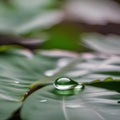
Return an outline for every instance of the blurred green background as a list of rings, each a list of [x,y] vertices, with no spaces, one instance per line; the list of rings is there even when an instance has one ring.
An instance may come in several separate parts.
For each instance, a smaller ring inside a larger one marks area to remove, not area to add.
[[[83,39],[86,34],[85,33],[93,34],[94,38],[94,34],[98,33],[104,35],[104,40],[109,34],[113,34],[119,36],[120,32],[120,9],[119,0],[63,0],[1,0],[0,3],[0,42],[1,48],[0,46],[0,51],[3,51],[7,49],[10,49],[14,47],[21,48],[20,46],[33,50],[34,49],[60,49],[80,52],[87,51],[89,51],[88,46],[84,43]]]

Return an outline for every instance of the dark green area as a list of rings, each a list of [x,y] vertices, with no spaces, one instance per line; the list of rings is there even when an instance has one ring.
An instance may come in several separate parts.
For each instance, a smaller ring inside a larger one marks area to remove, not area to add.
[[[97,83],[92,83],[91,86],[93,86],[107,89],[112,90],[119,92],[120,92],[120,81],[112,81],[110,82],[97,82],[99,83],[95,82]],[[120,99],[120,96],[119,97]]]

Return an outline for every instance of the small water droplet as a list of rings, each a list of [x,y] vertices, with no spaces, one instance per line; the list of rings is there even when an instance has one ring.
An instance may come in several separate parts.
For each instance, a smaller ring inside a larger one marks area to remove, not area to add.
[[[84,88],[83,84],[80,83],[76,83],[78,82],[72,80],[72,79],[66,77],[63,77],[56,79],[54,83],[55,88],[58,94],[67,95],[75,94],[82,90]]]
[[[83,108],[85,106],[82,105],[74,104],[70,104],[65,107],[72,108]]]
[[[18,81],[13,81],[18,84],[19,83],[21,82]]]
[[[45,99],[39,101],[42,103],[47,102],[47,100]]]

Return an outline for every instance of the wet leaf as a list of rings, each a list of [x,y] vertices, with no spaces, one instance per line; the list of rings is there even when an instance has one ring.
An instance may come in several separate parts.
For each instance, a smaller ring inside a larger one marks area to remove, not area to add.
[[[107,120],[119,120],[120,116],[119,112],[120,106],[118,103],[118,100],[120,100],[120,94],[116,92],[108,90],[95,87],[85,86],[85,89],[81,92],[78,94],[71,96],[59,96],[55,94],[54,93],[54,87],[52,86],[48,86],[46,87],[41,89],[32,94],[30,97],[28,97],[24,103],[23,107],[21,112],[22,120],[38,120],[41,118],[44,120],[52,119],[63,120]]]
[[[102,81],[106,78],[111,77],[114,81],[114,79],[119,81],[120,77],[120,57],[118,56],[107,56],[98,54],[83,54],[79,55],[75,53],[73,53],[62,51],[38,51],[34,54],[26,50],[20,51],[21,50],[17,50],[15,51],[10,51],[3,53],[0,54],[0,107],[0,116],[1,120],[5,120],[11,117],[15,111],[19,109],[22,104],[24,104],[24,99],[32,94],[33,90],[37,87],[41,88],[43,86],[53,83],[57,78],[66,76],[72,79],[77,82],[84,83],[90,83],[94,80],[99,79]],[[108,88],[106,87],[102,87],[106,89]]]

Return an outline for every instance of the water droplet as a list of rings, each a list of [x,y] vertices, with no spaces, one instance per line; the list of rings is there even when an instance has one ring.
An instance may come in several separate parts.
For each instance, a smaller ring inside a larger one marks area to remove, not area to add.
[[[72,80],[72,79],[66,77],[63,77],[56,79],[54,83],[54,86],[56,90],[56,93],[63,95],[70,95],[78,93],[80,91],[84,88],[83,84],[79,83],[77,83],[77,82]]]
[[[39,101],[42,103],[47,102],[47,100],[45,99]]]
[[[18,84],[21,82],[17,81],[13,81]]]
[[[66,90],[71,89],[77,85],[78,83],[70,79],[71,78],[61,77],[63,78],[59,78],[55,81],[54,85],[56,89],[61,90]]]
[[[83,108],[85,106],[82,105],[74,104],[70,104],[65,107],[72,108]]]

